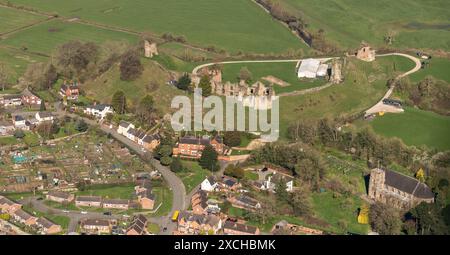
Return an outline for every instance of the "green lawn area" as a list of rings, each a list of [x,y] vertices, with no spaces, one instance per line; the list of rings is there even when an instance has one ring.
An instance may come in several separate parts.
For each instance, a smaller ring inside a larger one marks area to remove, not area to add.
[[[51,221],[61,226],[64,231],[67,231],[70,221],[70,218],[65,216],[53,215],[46,215],[45,217]]]
[[[322,79],[313,79],[315,80],[304,79],[300,80],[297,76],[296,70],[296,66],[297,62],[289,62],[285,63],[248,63],[226,64],[223,65],[223,81],[238,82],[238,77],[240,69],[244,67],[248,68],[252,74],[253,81],[259,80],[267,84],[271,84],[267,81],[260,79],[262,78],[271,75],[284,81],[290,84],[289,86],[283,87],[276,84],[273,85],[276,93],[280,93],[306,89],[319,86],[326,84],[326,80]]]
[[[231,153],[232,157],[233,156],[250,154],[252,152],[248,150],[237,150],[233,149]]]
[[[13,136],[5,137],[0,137],[0,146],[3,145],[13,145],[22,143],[22,142],[28,145],[29,146],[34,146],[39,145],[40,142],[39,137],[38,135],[32,132],[26,131],[25,133],[25,137],[22,139],[18,139]]]
[[[347,199],[343,197],[333,198],[333,194],[330,192],[325,192],[323,193],[313,193],[312,197],[313,199],[313,206],[316,216],[328,222],[331,226],[331,231],[338,233],[343,233],[343,230],[339,227],[338,222],[341,221],[345,221],[347,225],[347,230],[354,233],[365,234],[368,232],[368,225],[362,225],[357,222],[357,209],[361,206],[362,200],[358,197],[350,197],[347,201]]]
[[[0,34],[14,30],[30,24],[46,19],[46,17],[29,13],[25,13],[21,11],[9,8],[0,7]]]
[[[0,62],[6,66],[8,75],[8,79],[11,84],[15,84],[20,76],[25,72],[28,65],[32,63],[43,62],[47,61],[49,59],[42,56],[30,54],[20,50],[10,49],[0,47]],[[1,47],[1,41],[0,44]]]
[[[351,48],[358,47],[362,40],[377,46],[385,46],[384,37],[390,33],[394,37],[394,42],[390,47],[403,48],[415,48],[450,49],[450,35],[448,17],[448,11],[450,7],[450,2],[446,0],[425,1],[419,0],[400,0],[396,1],[384,0],[377,1],[345,0],[323,1],[295,0],[275,0],[286,8],[289,12],[301,15],[308,25],[308,29],[312,31],[324,30],[326,38],[335,42],[345,48]]]
[[[448,83],[450,83],[450,74],[449,69],[450,63],[450,59],[442,58],[433,58],[428,62],[430,63],[425,69],[421,69],[420,71],[413,74],[409,76],[410,80],[414,82],[418,82],[422,80],[427,76],[433,76],[434,78],[446,81]]]
[[[65,210],[69,210],[78,211],[79,209],[80,208],[76,207],[74,203],[66,204],[64,204],[52,201],[46,200],[43,202],[48,206],[57,209]]]
[[[14,4],[29,6],[44,11],[58,14],[68,18],[77,17],[86,20],[142,32],[148,31],[160,35],[167,33],[185,36],[188,42],[198,45],[207,46],[213,45],[219,48],[232,52],[242,51],[260,53],[276,53],[285,52],[290,49],[302,49],[307,50],[306,46],[287,29],[273,19],[263,10],[251,1],[245,0],[224,1],[220,0],[197,0],[189,1],[167,0],[163,1],[157,0],[136,0],[132,2],[124,0],[91,1],[87,0],[71,1],[47,0],[12,0]],[[76,33],[76,37],[83,37]]]
[[[197,186],[207,177],[211,175],[210,171],[202,168],[196,161],[190,161],[184,160],[182,161],[184,168],[185,166],[186,170],[177,174],[182,180],[186,188],[186,192],[188,193],[194,189]]]
[[[133,43],[138,41],[137,36],[125,33],[102,29],[86,25],[75,23],[66,22],[58,20],[53,20],[13,34],[0,42],[0,46],[2,44],[17,47],[27,47],[29,51],[38,52],[48,54],[55,50],[60,45],[72,40],[78,40],[86,42],[95,42],[100,44],[107,41],[125,41]]]
[[[245,178],[249,180],[253,180],[256,181],[260,178],[259,177],[257,173],[253,171],[245,171]]]
[[[398,137],[404,141],[408,145],[414,145],[418,146],[423,145],[440,150],[446,150],[450,149],[450,117],[446,116],[442,116],[435,113],[421,110],[409,107],[405,107],[405,112],[398,114],[385,114],[384,116],[375,118],[370,124],[373,128],[375,132],[388,137]]]
[[[148,223],[147,227],[147,231],[150,233],[157,234],[160,232],[160,228],[158,224],[152,223]]]
[[[13,145],[18,143],[18,140],[13,136],[9,136],[7,137],[0,137],[0,144],[1,146],[8,145]]]

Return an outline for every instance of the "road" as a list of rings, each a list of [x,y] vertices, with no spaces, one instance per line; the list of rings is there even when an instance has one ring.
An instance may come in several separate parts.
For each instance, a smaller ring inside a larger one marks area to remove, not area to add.
[[[366,117],[368,115],[375,114],[379,112],[390,112],[394,113],[403,112],[403,109],[388,105],[383,104],[383,100],[389,98],[393,92],[395,88],[395,84],[394,86],[391,86],[385,94],[375,105],[368,109],[365,113]],[[416,72],[420,70],[421,68],[421,61],[417,58],[407,54],[399,53],[391,53],[387,54],[377,55],[377,57],[392,56],[400,56],[405,57],[411,60],[416,64],[414,68],[396,77],[396,80],[400,79]]]

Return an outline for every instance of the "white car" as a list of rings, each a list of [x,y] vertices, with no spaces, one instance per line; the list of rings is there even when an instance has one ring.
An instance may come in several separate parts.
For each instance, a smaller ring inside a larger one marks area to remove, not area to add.
[[[87,212],[85,211],[81,211],[81,214],[87,214]]]
[[[63,210],[64,213],[69,213],[69,211],[67,210]]]

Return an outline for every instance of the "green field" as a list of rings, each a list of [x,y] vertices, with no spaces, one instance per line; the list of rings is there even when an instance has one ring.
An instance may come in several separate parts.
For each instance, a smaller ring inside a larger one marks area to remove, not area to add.
[[[403,140],[408,145],[414,145],[418,146],[423,145],[440,150],[450,150],[450,117],[438,115],[432,112],[424,111],[413,108],[406,107],[404,113],[398,114],[386,114],[382,117],[378,117],[373,121],[370,124],[376,132],[388,137],[397,137]]]
[[[384,46],[384,36],[391,32],[394,37],[393,47],[402,48],[417,48],[450,49],[450,29],[449,16],[450,2],[446,0],[434,0],[430,1],[416,0],[399,0],[395,1],[385,0],[375,1],[363,0],[344,0],[322,1],[298,0],[275,0],[282,5],[290,12],[301,15],[309,25],[309,29],[313,31],[324,30],[326,38],[337,43],[342,47],[351,48],[358,47],[363,40],[377,46]]]
[[[232,52],[242,51],[260,53],[278,53],[285,52],[289,49],[297,50],[302,48],[306,50],[306,46],[298,39],[292,35],[290,31],[274,20],[258,6],[247,0],[224,1],[220,0],[199,0],[187,1],[167,0],[163,1],[155,0],[137,0],[133,1],[117,0],[92,1],[88,0],[70,1],[48,0],[15,0],[11,2],[17,5],[29,6],[44,12],[57,13],[66,18],[72,18],[76,17],[85,20],[143,32],[147,31],[160,35],[167,33],[185,36],[188,42],[198,45],[207,46],[211,45]]]
[[[25,13],[19,10],[12,9],[3,7],[0,7],[0,35],[4,33],[12,31],[20,28],[46,19],[46,17],[29,13]]]
[[[211,172],[207,170],[202,168],[198,163],[198,162],[193,161],[189,161],[183,160],[182,162],[184,167],[187,169],[177,174],[180,177],[186,188],[186,192],[188,193],[190,192],[197,186],[207,177],[211,175]]]
[[[41,62],[45,62],[49,58],[38,55],[30,54],[19,50],[3,48],[1,46],[1,40],[0,42],[0,62],[6,66],[8,75],[8,79],[10,83],[14,84],[21,75],[25,72],[28,65],[34,63]]]
[[[280,111],[284,114],[280,114],[280,132],[282,137],[287,137],[287,129],[290,124],[299,119],[312,119],[316,120],[325,117],[329,117],[334,118],[341,115],[346,115],[357,114],[367,109],[378,101],[383,96],[387,89],[386,82],[388,79],[408,70],[413,66],[412,61],[402,59],[402,57],[394,56],[377,58],[377,60],[370,63],[359,61],[355,59],[348,59],[344,72],[345,80],[342,84],[332,86],[319,92],[304,95],[283,97],[280,98]]]
[[[100,44],[109,41],[118,41],[137,42],[138,37],[130,34],[108,30],[86,25],[70,22],[66,22],[58,20],[53,20],[13,34],[0,42],[2,44],[14,47],[26,47],[29,51],[49,54],[56,49],[56,47],[72,40],[78,40],[88,42],[95,42]]]
[[[445,82],[450,83],[450,70],[449,72],[450,65],[450,59],[444,58],[434,58],[429,61],[430,65],[426,66],[426,68],[419,71],[409,76],[410,80],[414,82],[419,82],[425,78],[427,76],[432,76],[437,79],[447,81]]]

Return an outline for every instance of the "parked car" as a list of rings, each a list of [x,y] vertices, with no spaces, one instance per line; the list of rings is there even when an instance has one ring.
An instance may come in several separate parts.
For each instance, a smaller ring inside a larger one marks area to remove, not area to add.
[[[112,214],[111,212],[105,212],[102,214],[109,216],[113,215]]]
[[[87,212],[85,211],[81,211],[81,214],[87,214]]]

